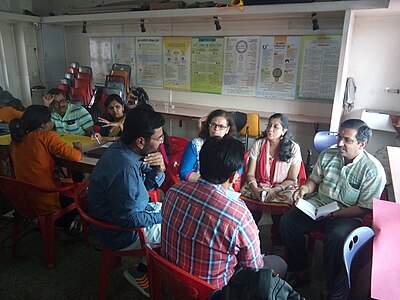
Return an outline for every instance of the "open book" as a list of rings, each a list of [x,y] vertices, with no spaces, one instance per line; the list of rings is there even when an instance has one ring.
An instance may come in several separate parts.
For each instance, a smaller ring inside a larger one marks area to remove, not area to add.
[[[316,208],[314,205],[305,200],[301,198],[297,201],[296,207],[298,208],[314,220],[318,219],[319,218],[324,217],[331,213],[340,209],[336,201],[328,204],[321,207]]]

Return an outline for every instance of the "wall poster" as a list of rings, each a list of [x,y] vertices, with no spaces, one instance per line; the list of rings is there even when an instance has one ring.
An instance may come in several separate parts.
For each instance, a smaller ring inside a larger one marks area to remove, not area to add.
[[[191,74],[191,91],[196,92],[216,93],[220,95],[222,88],[222,81],[224,49],[224,37],[192,37],[192,51]]]
[[[138,86],[157,87],[163,87],[162,45],[162,37],[136,37],[136,46],[137,84]]]
[[[294,99],[295,97],[299,59],[301,40],[301,36],[267,36],[261,37],[260,48],[260,57],[258,75],[257,89],[256,96],[260,97],[280,99]]]
[[[231,95],[256,96],[256,88],[258,68],[258,61],[260,37],[225,37],[225,54],[222,93]]]
[[[303,36],[302,40],[300,72],[298,82],[298,93],[297,98],[306,100],[327,101],[332,101],[334,97],[335,92],[341,44],[341,35],[324,35],[322,36]]]

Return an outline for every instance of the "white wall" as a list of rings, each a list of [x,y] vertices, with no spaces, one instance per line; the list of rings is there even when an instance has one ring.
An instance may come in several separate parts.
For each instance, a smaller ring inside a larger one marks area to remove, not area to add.
[[[357,16],[355,22],[349,68],[349,76],[354,77],[357,87],[355,107],[353,111],[349,114],[349,117],[360,117],[362,109],[370,109],[385,110],[393,112],[393,114],[400,115],[400,94],[392,94],[384,93],[385,87],[400,88],[400,36],[399,32],[400,24],[400,11],[391,9],[393,10],[386,12],[378,12],[376,16],[372,14]],[[396,133],[374,130],[372,139],[366,149],[375,155],[383,164],[387,172],[389,182],[391,182],[390,171],[387,156],[386,146],[390,145],[395,146],[400,146],[400,140]],[[391,6],[400,2],[392,0]]]

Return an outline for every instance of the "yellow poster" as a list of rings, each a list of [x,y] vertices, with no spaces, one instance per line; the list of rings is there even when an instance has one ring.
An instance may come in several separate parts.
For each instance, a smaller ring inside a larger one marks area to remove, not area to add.
[[[190,55],[191,51],[191,37],[163,37],[163,71],[164,77],[163,85],[164,89],[169,89],[190,90],[190,69],[191,59]]]

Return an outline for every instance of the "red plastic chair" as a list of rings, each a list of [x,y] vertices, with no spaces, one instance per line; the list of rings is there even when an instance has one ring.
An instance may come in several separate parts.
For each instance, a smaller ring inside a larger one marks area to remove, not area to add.
[[[166,167],[165,176],[166,174],[165,180],[162,186],[161,185],[161,189],[165,194],[169,188],[179,181],[180,181],[179,174],[179,168],[182,157],[187,144],[189,143],[189,140],[185,138],[177,136],[169,136],[170,147],[171,153],[169,161]]]
[[[108,287],[109,272],[111,267],[120,267],[121,257],[130,256],[144,256],[146,252],[144,248],[146,241],[143,228],[122,228],[113,224],[93,218],[87,212],[87,188],[89,184],[89,180],[85,180],[79,186],[74,198],[76,207],[81,217],[85,241],[87,241],[88,233],[88,224],[92,224],[103,229],[119,231],[138,231],[140,241],[142,248],[128,251],[118,251],[110,250],[102,244],[102,252],[100,276],[100,280],[99,299],[106,299],[107,285]]]
[[[75,78],[77,76],[78,72],[78,68],[71,67],[67,67],[67,72],[70,73],[74,74]]]
[[[87,105],[90,101],[90,97],[89,95],[86,87],[72,87],[71,90],[71,98],[81,98],[75,96],[81,96],[84,100],[84,105]]]
[[[87,73],[83,73],[79,72],[77,74],[77,78],[80,79],[85,80],[88,84],[90,96],[94,95],[93,94],[93,81],[91,75]]]
[[[181,269],[164,258],[159,253],[160,247],[153,248],[148,244],[145,245],[150,283],[150,299],[155,300],[161,300],[161,285],[163,284],[172,292],[174,299],[183,300],[195,299],[206,300],[217,288],[195,276]]]
[[[55,239],[54,222],[67,213],[75,209],[75,204],[73,203],[57,212],[48,214],[41,213],[37,210],[35,201],[41,194],[45,194],[57,192],[71,196],[77,187],[76,184],[67,186],[53,190],[44,189],[32,184],[21,181],[14,178],[0,176],[0,190],[3,195],[11,204],[15,210],[12,243],[12,256],[16,256],[16,246],[18,235],[18,231],[21,220],[26,219],[37,219],[44,246],[45,254],[46,268],[51,269],[55,267]]]
[[[185,138],[177,136],[169,136],[170,147],[171,151],[171,155],[172,155],[179,152],[183,152],[189,142],[189,140]]]

